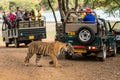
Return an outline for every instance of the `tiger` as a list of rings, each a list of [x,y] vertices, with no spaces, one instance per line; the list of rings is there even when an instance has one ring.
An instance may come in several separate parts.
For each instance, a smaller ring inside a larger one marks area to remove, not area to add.
[[[42,55],[47,54],[49,54],[50,55],[53,62],[53,66],[58,67],[62,66],[58,63],[57,55],[58,56],[61,54],[59,53],[69,52],[73,53],[74,51],[74,50],[73,46],[69,43],[63,43],[58,41],[50,42],[35,41],[31,42],[28,46],[28,49],[27,56],[26,56],[24,61],[26,66],[28,66],[29,61],[34,54],[36,54],[36,61],[35,59],[36,64],[38,67],[42,67],[43,66],[39,64],[40,59]]]

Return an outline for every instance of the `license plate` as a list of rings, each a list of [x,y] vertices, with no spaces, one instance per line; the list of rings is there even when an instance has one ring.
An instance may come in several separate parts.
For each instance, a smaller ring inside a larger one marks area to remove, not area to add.
[[[68,32],[68,35],[75,35],[75,32]]]
[[[34,39],[34,36],[29,36],[30,41],[32,39]]]
[[[88,52],[84,49],[74,49],[74,52],[84,53]]]

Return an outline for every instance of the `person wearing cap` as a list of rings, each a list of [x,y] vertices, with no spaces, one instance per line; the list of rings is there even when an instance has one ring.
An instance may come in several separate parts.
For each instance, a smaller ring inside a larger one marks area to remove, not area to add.
[[[90,8],[86,8],[86,15],[83,19],[83,22],[88,23],[92,23],[93,25],[96,21],[96,17],[92,14],[91,13],[91,9]]]

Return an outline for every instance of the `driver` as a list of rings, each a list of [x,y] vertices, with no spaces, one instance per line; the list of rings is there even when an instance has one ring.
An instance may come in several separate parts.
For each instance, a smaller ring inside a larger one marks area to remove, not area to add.
[[[92,14],[91,13],[91,9],[90,8],[86,8],[86,14],[84,18],[83,17],[83,22],[88,23],[92,23],[92,24],[96,22],[96,17]]]

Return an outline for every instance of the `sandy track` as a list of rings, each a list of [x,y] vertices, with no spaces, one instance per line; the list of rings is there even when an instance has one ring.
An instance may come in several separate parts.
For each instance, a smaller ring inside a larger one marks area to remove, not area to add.
[[[43,57],[41,60],[41,65],[42,63],[43,67],[36,67],[35,64],[35,54],[32,58],[28,67],[24,66],[24,59],[26,55],[27,51],[27,48],[22,46],[23,47],[18,48],[14,48],[14,45],[12,45],[8,48],[3,47],[5,46],[3,42],[0,42],[0,80],[119,80],[120,78],[120,54],[119,54],[115,57],[109,57],[105,62],[101,62],[97,61],[95,57],[93,56],[88,57],[86,58],[79,55],[75,55],[73,58],[73,60],[67,60],[63,58],[64,59],[59,60],[59,61],[62,66],[61,68],[56,68],[49,64],[48,62],[51,60],[49,56],[47,57]],[[47,35],[47,39],[43,40],[44,41],[54,41],[55,28],[53,23],[49,23],[48,25],[47,23],[47,29],[48,33]]]
[[[35,62],[35,54],[32,58],[28,67],[24,66],[24,59],[26,55],[27,51],[27,48],[23,47],[19,48],[14,48],[11,46],[10,48],[6,48],[3,46],[1,46],[0,49],[0,80],[119,80],[120,78],[120,55],[117,55],[117,57],[109,57],[105,62],[101,62],[97,61],[95,57],[93,56],[87,57],[87,58],[76,55],[73,58],[73,60],[65,60],[64,57],[61,61],[60,59],[59,61],[62,66],[61,68],[56,68],[49,64],[48,62],[51,60],[49,56],[47,57],[43,57],[41,60],[41,65],[42,63],[43,67],[36,67]]]

